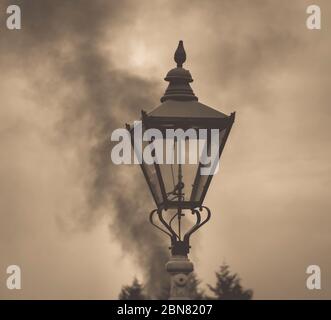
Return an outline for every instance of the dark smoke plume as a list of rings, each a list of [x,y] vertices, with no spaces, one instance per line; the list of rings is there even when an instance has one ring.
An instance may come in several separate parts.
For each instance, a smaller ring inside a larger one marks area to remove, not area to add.
[[[167,245],[164,238],[149,225],[148,213],[153,207],[143,178],[137,166],[129,169],[113,165],[110,156],[110,137],[112,130],[124,126],[125,122],[137,119],[141,109],[151,106],[157,102],[155,86],[148,82],[121,70],[115,70],[110,57],[106,56],[102,48],[105,41],[111,41],[112,30],[119,23],[123,24],[133,10],[126,10],[129,5],[126,1],[102,1],[33,0],[29,1],[15,1],[22,9],[23,29],[14,34],[2,29],[2,59],[14,59],[24,73],[28,75],[34,90],[47,107],[55,99],[60,99],[59,121],[56,128],[57,134],[56,143],[73,150],[78,153],[82,165],[86,167],[84,182],[86,194],[86,202],[80,209],[77,219],[82,227],[88,229],[107,211],[110,216],[110,232],[122,245],[125,251],[134,256],[145,275],[145,281],[150,294],[155,297],[159,295],[167,280],[164,269],[168,254]],[[35,79],[34,68],[44,64],[52,71],[52,79]],[[2,13],[10,2],[2,1]],[[64,97],[58,98],[63,91],[67,92]],[[138,175],[132,179],[125,170],[131,175]]]

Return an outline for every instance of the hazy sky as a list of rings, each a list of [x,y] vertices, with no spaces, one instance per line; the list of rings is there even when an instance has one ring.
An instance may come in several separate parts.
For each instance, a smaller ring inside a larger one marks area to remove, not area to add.
[[[32,0],[15,2],[22,7],[22,30],[8,31],[5,26],[6,6],[13,1],[0,1],[0,148],[0,298],[89,298],[116,299],[122,285],[130,283],[135,275],[141,280],[150,281],[162,273],[168,245],[167,240],[149,225],[148,213],[154,208],[138,165],[118,169],[111,164],[109,138],[112,130],[139,118],[141,109],[149,110],[157,105],[167,85],[163,80],[168,70],[174,67],[173,54],[179,40],[183,40],[187,55],[185,66],[195,78],[192,87],[200,101],[225,113],[236,111],[236,120],[222,156],[221,169],[212,182],[204,203],[212,210],[212,222],[207,224],[194,236],[190,257],[203,286],[215,281],[214,273],[224,260],[243,278],[243,287],[252,288],[256,299],[331,298],[331,215],[331,172],[330,47],[331,1],[228,0],[224,1],[97,1]],[[22,291],[9,291],[6,287],[6,267],[12,264],[20,265],[22,270]],[[320,265],[322,272],[322,291],[306,290],[306,267],[312,264]],[[322,12],[322,29],[313,31],[306,29],[306,7],[312,3],[320,5]]]

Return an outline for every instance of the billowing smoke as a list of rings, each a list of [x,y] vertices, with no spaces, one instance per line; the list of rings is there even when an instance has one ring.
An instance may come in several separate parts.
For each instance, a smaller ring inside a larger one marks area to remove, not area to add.
[[[23,28],[14,34],[2,29],[2,66],[14,60],[22,74],[28,76],[33,95],[47,107],[55,106],[59,115],[56,128],[49,128],[57,132],[53,142],[57,147],[68,149],[79,155],[80,166],[84,168],[84,176],[78,183],[82,183],[86,194],[81,207],[76,209],[79,226],[88,229],[103,216],[110,215],[110,232],[123,246],[123,250],[134,256],[145,276],[145,281],[150,294],[155,297],[159,295],[167,280],[164,268],[168,255],[167,243],[161,234],[155,231],[148,221],[148,213],[153,207],[142,175],[138,166],[129,169],[113,165],[110,156],[111,147],[110,138],[112,130],[138,118],[141,109],[152,106],[157,100],[157,89],[152,84],[124,71],[115,69],[110,56],[104,48],[112,41],[112,30],[118,28],[118,23],[124,24],[134,10],[125,10],[128,5],[125,1],[82,0],[78,1],[56,0],[33,0],[29,1],[16,1],[22,10]],[[51,71],[52,79],[41,77],[38,71],[41,66]],[[1,12],[5,12],[5,8],[13,1],[2,1]]]

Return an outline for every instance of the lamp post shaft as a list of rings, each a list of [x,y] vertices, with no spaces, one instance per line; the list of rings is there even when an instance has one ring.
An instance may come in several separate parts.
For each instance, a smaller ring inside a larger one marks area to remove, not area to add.
[[[189,283],[189,276],[193,269],[193,265],[190,261],[186,255],[172,255],[170,260],[166,265],[166,269],[170,276],[170,296],[169,300],[190,300]]]

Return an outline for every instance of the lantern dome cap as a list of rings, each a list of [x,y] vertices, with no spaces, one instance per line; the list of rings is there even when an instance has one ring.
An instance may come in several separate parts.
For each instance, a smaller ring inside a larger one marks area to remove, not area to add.
[[[193,81],[190,71],[183,68],[183,64],[186,60],[186,53],[183,44],[182,39],[179,43],[174,55],[174,59],[177,64],[177,67],[170,70],[166,75],[165,80],[169,82],[168,88],[166,89],[165,93],[161,99],[161,103],[167,100],[188,101],[197,101],[198,99],[195,95],[189,83]]]
[[[176,80],[184,80],[188,82],[193,82],[192,76],[191,75],[189,71],[181,67],[176,67],[178,68],[174,68],[169,71],[164,79],[165,80],[170,82]]]

